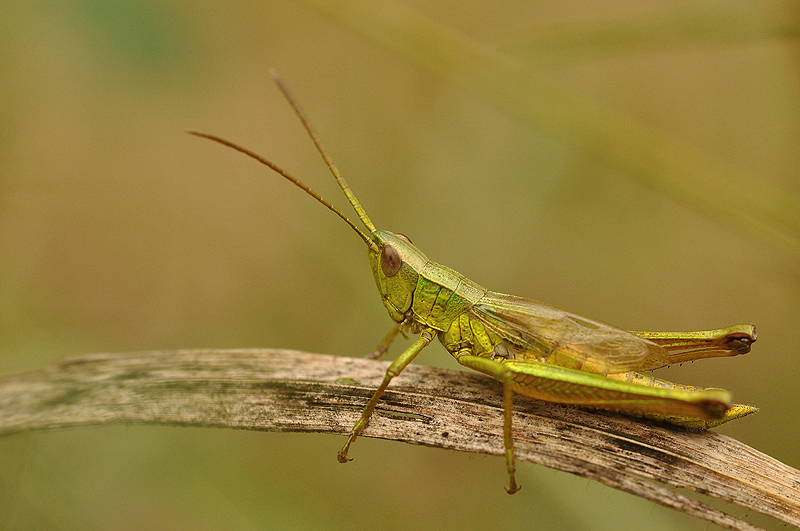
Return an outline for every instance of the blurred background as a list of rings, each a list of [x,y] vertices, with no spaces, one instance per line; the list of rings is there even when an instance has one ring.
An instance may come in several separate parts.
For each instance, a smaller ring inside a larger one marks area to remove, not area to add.
[[[184,133],[188,128],[217,134],[258,151],[345,208],[345,201],[268,72],[275,67],[295,93],[377,227],[405,233],[431,257],[492,290],[533,298],[631,330],[694,330],[751,322],[758,324],[758,342],[746,357],[704,361],[655,373],[672,381],[731,389],[738,401],[760,406],[760,413],[717,429],[797,468],[800,464],[798,325],[800,319],[800,103],[798,33],[800,14],[793,2],[519,1],[504,2],[275,0],[270,2],[80,0],[0,2],[0,375],[38,369],[72,354],[182,348],[278,347],[347,356],[369,353],[392,325],[375,290],[362,242],[326,209],[242,155]],[[507,496],[503,460],[363,438],[352,448],[353,463],[341,467],[334,457],[344,437],[129,425],[19,434],[0,438],[0,529],[332,529],[411,528],[708,529],[708,524],[585,480],[522,462],[519,495]],[[456,367],[438,342],[418,358],[420,364]],[[751,514],[750,521],[772,529],[780,524]]]

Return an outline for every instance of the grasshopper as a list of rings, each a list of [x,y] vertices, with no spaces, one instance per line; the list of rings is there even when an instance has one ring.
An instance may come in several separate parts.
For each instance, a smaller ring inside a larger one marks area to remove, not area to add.
[[[213,135],[190,131],[194,135],[225,145],[262,163],[307,193],[346,222],[366,244],[369,262],[384,305],[395,325],[369,357],[375,359],[384,354],[398,334],[414,334],[420,336],[388,367],[382,382],[362,411],[337,459],[342,463],[349,462],[348,449],[366,427],[381,397],[390,383],[436,337],[459,364],[492,377],[502,383],[504,412],[504,446],[509,485],[505,490],[511,495],[519,490],[515,477],[512,420],[513,393],[541,400],[607,410],[658,420],[689,428],[706,429],[757,411],[753,406],[733,405],[730,391],[713,388],[704,389],[670,382],[637,373],[687,361],[748,353],[757,336],[754,325],[736,325],[721,329],[689,332],[630,332],[525,298],[490,291],[452,269],[432,261],[403,234],[377,230],[328,153],[297,102],[283,82],[273,73],[277,86],[292,107],[367,232],[363,231],[348,217],[297,178],[252,151]]]

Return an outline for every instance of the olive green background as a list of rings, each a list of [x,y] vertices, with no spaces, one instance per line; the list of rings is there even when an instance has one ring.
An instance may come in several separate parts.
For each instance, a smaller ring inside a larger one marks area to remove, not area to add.
[[[184,133],[188,128],[215,133],[257,150],[343,207],[347,204],[267,72],[275,67],[294,91],[377,227],[405,233],[429,256],[493,290],[534,298],[620,327],[647,330],[689,330],[755,322],[760,336],[750,355],[661,370],[657,375],[678,382],[731,389],[737,400],[762,407],[758,414],[718,429],[794,467],[800,466],[800,346],[800,254],[741,224],[670,195],[548,129],[525,119],[353,28],[373,23],[357,12],[332,14],[303,1],[3,1],[0,11],[0,375],[36,369],[72,354],[184,348],[278,347],[356,357],[371,351],[391,325],[375,291],[363,244],[342,222],[293,187],[241,155]],[[0,438],[0,528],[85,530],[348,529],[527,529],[709,529],[707,524],[586,480],[523,463],[517,475],[524,490],[512,497],[503,492],[506,476],[502,459],[360,438],[346,467],[335,461],[343,437],[140,426],[133,425],[19,434]],[[747,175],[743,195],[768,190],[796,202],[800,196],[800,63],[796,35],[799,14],[783,2],[625,2],[425,2],[383,3],[389,24],[409,8],[446,33],[453,31],[544,80]],[[455,367],[438,342],[419,357],[419,363]],[[774,529],[780,524],[751,514],[750,521]],[[733,206],[749,212],[749,201],[736,200]]]

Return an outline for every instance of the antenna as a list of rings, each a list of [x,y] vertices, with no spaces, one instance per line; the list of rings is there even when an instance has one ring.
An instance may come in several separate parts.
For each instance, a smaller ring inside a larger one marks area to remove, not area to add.
[[[366,244],[372,248],[376,248],[374,242],[338,209],[301,181],[290,174],[270,161],[251,151],[234,143],[216,136],[204,133],[193,131],[188,131],[186,133],[199,137],[208,139],[238,151],[252,158],[271,169],[300,188],[337,215],[342,219],[364,240]]]
[[[375,227],[330,156],[321,141],[318,135],[304,114],[297,101],[290,92],[275,70],[269,70],[272,76],[279,89],[292,107],[312,140],[316,148],[321,155],[335,179],[357,214],[364,225],[371,233],[376,231]]]
[[[292,107],[341,189],[361,221],[370,233],[376,232],[376,228],[330,156],[296,100],[274,70],[271,70],[271,74],[279,89]],[[377,251],[378,247],[372,239],[362,231],[338,209],[307,185],[270,161],[251,151],[237,144],[214,135],[193,131],[186,131],[190,134],[199,137],[208,139],[238,151],[252,158],[271,169],[304,191],[337,215],[349,225],[373,251]]]

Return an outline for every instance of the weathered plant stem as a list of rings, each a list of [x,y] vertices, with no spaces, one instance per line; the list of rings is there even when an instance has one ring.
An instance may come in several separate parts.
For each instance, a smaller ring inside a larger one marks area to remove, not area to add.
[[[279,431],[347,433],[382,377],[388,363],[284,350],[192,350],[90,355],[72,358],[37,371],[0,378],[0,435],[29,430],[113,423],[141,423]],[[517,458],[585,477],[731,529],[756,529],[749,524],[664,486],[679,487],[724,500],[800,526],[800,472],[731,438],[711,431],[696,432],[614,414],[591,411],[515,397],[514,438]],[[501,385],[480,374],[410,365],[391,385],[363,435],[470,452],[503,455]]]

